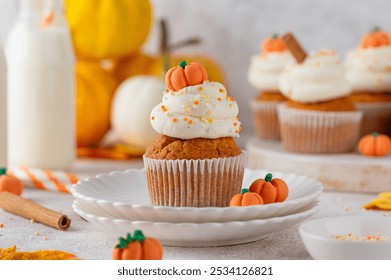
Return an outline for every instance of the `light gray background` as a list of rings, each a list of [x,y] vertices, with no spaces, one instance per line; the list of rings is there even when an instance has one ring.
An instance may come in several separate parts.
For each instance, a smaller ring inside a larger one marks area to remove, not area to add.
[[[251,54],[258,53],[260,44],[264,37],[276,32],[281,33],[288,31],[293,31],[308,51],[315,50],[325,47],[336,49],[342,58],[347,50],[357,45],[363,33],[369,30],[375,25],[383,27],[386,31],[391,31],[391,1],[385,0],[238,0],[151,0],[154,7],[154,19],[166,18],[169,22],[172,42],[199,35],[203,40],[202,45],[181,50],[185,53],[205,53],[215,58],[226,71],[230,94],[236,98],[239,104],[241,120],[244,128],[243,133],[251,133],[251,112],[248,104],[250,99],[256,94],[256,90],[250,87],[246,78],[247,71]],[[16,4],[17,0],[0,0],[0,38],[4,39],[15,17]],[[144,48],[147,52],[157,53],[158,44],[157,24],[156,23]]]

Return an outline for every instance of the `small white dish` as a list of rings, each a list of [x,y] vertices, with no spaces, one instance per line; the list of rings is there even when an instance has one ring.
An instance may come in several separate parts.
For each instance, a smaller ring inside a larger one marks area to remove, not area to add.
[[[292,214],[299,211],[318,199],[323,189],[322,185],[319,181],[303,176],[299,176],[292,174],[284,174],[277,172],[273,173],[274,177],[280,178],[286,181],[289,187],[289,195],[286,201],[280,203],[276,203],[258,206],[238,207],[213,207],[203,208],[154,206],[150,204],[148,196],[145,169],[130,169],[126,171],[100,175],[94,178],[89,178],[78,183],[71,188],[71,192],[77,200],[88,204],[94,211],[102,216],[111,216],[120,219],[139,221],[168,222],[171,223],[196,223],[217,222],[242,221],[267,218]],[[252,170],[246,169],[244,175],[243,186],[248,188],[253,181],[258,178],[264,178],[267,173],[265,170]]]
[[[338,217],[329,217],[309,221],[301,225],[299,229],[300,235],[305,247],[313,259],[326,260],[370,260],[391,259],[391,217],[383,216],[340,216]],[[381,240],[376,240],[376,237],[381,237]]]
[[[102,216],[86,204],[75,199],[73,206],[74,211],[86,220],[93,224],[104,227],[113,232],[121,234],[132,232],[137,229],[142,230],[146,235],[155,237],[161,241],[163,245],[194,247],[215,246],[221,246],[239,244],[250,242],[262,239],[266,237],[270,234],[300,223],[318,211],[320,207],[319,201],[313,202],[300,212],[290,215],[265,219],[261,219],[246,221],[236,221],[221,223],[172,223],[141,221],[134,221],[114,218],[109,216]]]

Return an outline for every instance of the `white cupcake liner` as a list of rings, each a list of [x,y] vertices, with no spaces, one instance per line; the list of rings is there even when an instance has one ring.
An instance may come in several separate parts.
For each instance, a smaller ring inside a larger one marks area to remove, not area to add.
[[[280,132],[278,116],[277,110],[277,106],[284,102],[278,101],[262,101],[253,99],[250,103],[253,112],[254,132],[256,136],[260,139],[269,140],[280,140]]]
[[[363,112],[363,118],[361,128],[361,136],[375,132],[386,134],[391,136],[391,102],[371,102],[369,103],[356,103],[356,108]]]
[[[354,150],[359,137],[361,122],[363,113],[361,111],[347,112],[322,112],[289,108],[284,104],[278,105],[278,112],[279,116],[282,142],[284,148],[289,151],[307,153],[341,153],[350,152]]]
[[[143,157],[144,165],[146,169],[148,189],[150,200],[153,205],[180,207],[223,207],[228,206],[233,195],[241,191],[243,175],[247,156],[243,150],[240,155],[233,157],[208,159],[194,160],[162,160]]]

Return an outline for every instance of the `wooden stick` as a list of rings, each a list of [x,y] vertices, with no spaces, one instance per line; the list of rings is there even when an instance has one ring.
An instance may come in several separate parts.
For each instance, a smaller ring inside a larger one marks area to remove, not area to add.
[[[8,192],[0,192],[0,207],[6,211],[41,223],[61,230],[67,230],[71,224],[71,220],[67,216],[62,214],[46,208],[28,199],[24,199],[19,196],[13,194]]]
[[[302,63],[305,59],[307,57],[307,53],[306,52],[301,46],[292,33],[287,33],[282,36],[282,38],[283,40],[290,51],[295,58],[297,62],[298,63]]]

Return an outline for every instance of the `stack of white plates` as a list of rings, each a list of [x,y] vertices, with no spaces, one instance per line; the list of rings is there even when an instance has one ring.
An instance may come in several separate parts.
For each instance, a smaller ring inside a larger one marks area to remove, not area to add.
[[[273,177],[282,179],[289,185],[289,195],[286,201],[279,203],[241,207],[204,208],[154,206],[150,204],[148,196],[145,169],[131,169],[126,171],[101,175],[81,181],[72,187],[71,191],[76,199],[73,205],[74,211],[89,222],[105,227],[120,234],[125,234],[140,228],[146,235],[159,239],[164,245],[183,246],[217,246],[238,244],[254,241],[264,238],[270,234],[300,223],[315,213],[319,210],[319,196],[324,188],[318,180],[292,174],[273,173]],[[267,172],[263,170],[250,170],[246,169],[242,186],[248,188],[255,179],[264,178]]]

